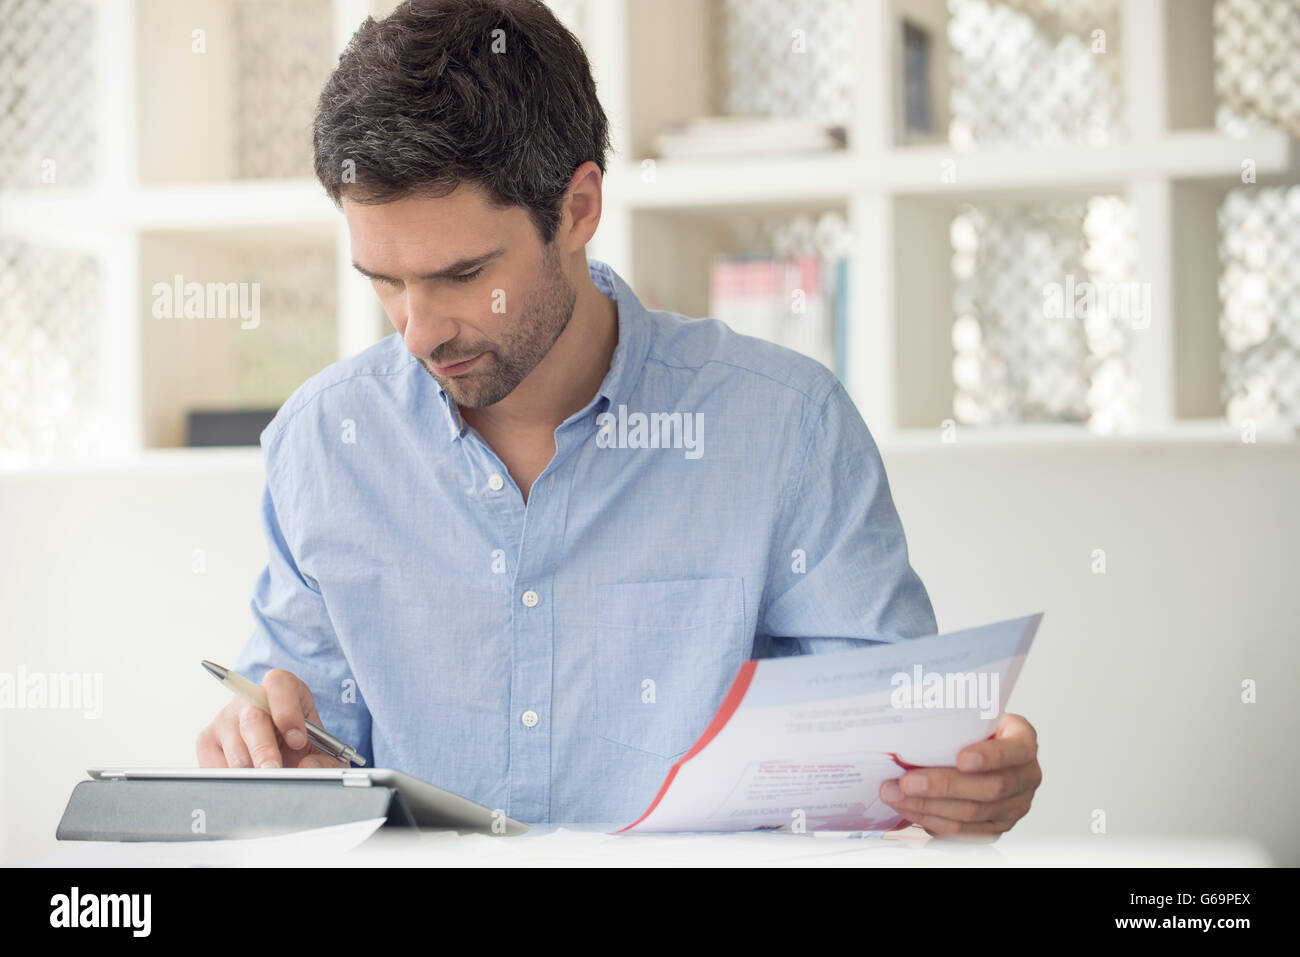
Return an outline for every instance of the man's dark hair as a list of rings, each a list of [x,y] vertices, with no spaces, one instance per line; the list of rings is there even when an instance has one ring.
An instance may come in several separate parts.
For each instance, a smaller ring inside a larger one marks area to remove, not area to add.
[[[560,201],[576,168],[593,160],[604,174],[609,140],[607,118],[598,100],[587,57],[577,39],[540,0],[405,0],[385,19],[367,18],[352,38],[321,93],[313,130],[315,173],[336,205],[344,195],[363,204],[386,203],[407,195],[446,196],[463,182],[477,183],[497,207],[525,206],[544,244],[551,243],[561,220]]]

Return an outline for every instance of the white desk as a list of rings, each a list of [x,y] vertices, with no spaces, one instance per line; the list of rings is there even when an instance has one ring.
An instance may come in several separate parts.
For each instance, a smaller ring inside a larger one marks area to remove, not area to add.
[[[930,840],[918,827],[885,839],[829,837],[772,832],[747,832],[728,834],[613,834],[598,826],[538,826],[518,838],[396,829],[375,831],[378,821],[361,823],[259,841],[124,844],[72,842],[31,865],[79,867],[112,866],[263,866],[422,867],[703,867],[716,866],[800,867],[1109,867],[1194,866],[1227,867],[1270,866],[1270,856],[1257,845],[1236,841],[1153,839],[1137,840],[1105,835],[1069,840],[1004,839],[989,845]]]

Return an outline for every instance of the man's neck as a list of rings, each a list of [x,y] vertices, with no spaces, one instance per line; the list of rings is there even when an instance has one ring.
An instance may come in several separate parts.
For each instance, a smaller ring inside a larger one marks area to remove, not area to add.
[[[466,422],[486,436],[519,433],[553,432],[560,424],[592,400],[609,370],[618,338],[618,306],[598,290],[584,267],[572,315],[564,330],[538,366],[505,398],[490,406],[477,409],[462,408],[461,413]]]

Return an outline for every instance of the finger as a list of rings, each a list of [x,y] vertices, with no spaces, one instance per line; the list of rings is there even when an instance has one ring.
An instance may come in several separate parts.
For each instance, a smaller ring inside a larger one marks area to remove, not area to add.
[[[1012,713],[1003,713],[994,737],[1000,737],[1027,734],[1037,741],[1037,732],[1033,725],[1021,715]]]
[[[1036,788],[1041,781],[1041,770],[1035,760],[1028,765],[983,773],[962,772],[947,768],[926,768],[907,771],[899,780],[902,792],[910,797],[967,799],[985,802],[998,801]]]
[[[254,705],[246,704],[239,710],[238,728],[251,760],[252,766],[260,768],[278,768],[282,766],[280,750],[276,737],[276,732],[270,716]]]
[[[963,749],[958,755],[957,766],[960,771],[988,771],[1027,764],[1035,760],[1037,753],[1037,732],[1021,715],[1003,714],[994,739],[979,742]]]
[[[199,767],[205,768],[228,767],[220,740],[211,725],[201,731],[196,740],[196,751]]]
[[[912,822],[921,826],[931,835],[944,838],[985,843],[997,840],[1000,835],[1010,829],[1013,822],[977,822],[971,823],[954,821],[936,816],[920,815],[915,818],[908,817]]]
[[[221,766],[235,768],[246,768],[255,766],[240,731],[238,714],[227,719],[218,721],[216,731],[223,755]]]
[[[297,767],[304,768],[334,768],[346,766],[346,762],[341,761],[322,751],[317,750],[305,756],[297,763]]]
[[[882,801],[901,813],[909,820],[914,820],[917,815],[931,815],[961,822],[972,823],[982,821],[1017,821],[1028,812],[1033,796],[1019,795],[995,802],[940,798],[916,798],[903,795],[894,782],[885,782],[880,789],[880,797]]]
[[[300,706],[307,720],[320,727],[324,726],[316,706],[313,695],[308,685],[300,680],[299,687]]]
[[[324,727],[321,719],[315,703],[313,694],[308,684],[300,679],[296,679],[297,683],[300,708],[307,721],[314,723],[319,727]]]
[[[309,744],[305,727],[304,691],[310,702],[310,692],[304,683],[291,673],[280,669],[271,669],[264,677],[262,684],[270,708],[272,721],[292,751],[305,751]]]

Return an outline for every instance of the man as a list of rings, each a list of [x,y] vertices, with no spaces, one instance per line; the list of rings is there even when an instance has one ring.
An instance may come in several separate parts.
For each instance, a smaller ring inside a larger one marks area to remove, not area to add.
[[[304,716],[355,746],[370,764],[397,768],[527,822],[628,822],[644,810],[670,767],[702,733],[742,662],[751,657],[826,652],[935,633],[931,601],[913,569],[876,446],[838,379],[818,363],[772,344],[736,335],[720,322],[647,311],[620,276],[584,254],[600,220],[608,129],[581,46],[534,0],[408,1],[382,22],[368,20],[354,37],[322,94],[314,132],[316,174],[347,217],[355,266],[370,279],[398,334],[314,376],[291,397],[262,435],[268,477],[261,511],[271,555],[251,601],[256,630],[234,667],[266,688],[272,716],[233,700],[198,737],[201,766],[325,766],[338,763],[306,744]],[[1008,715],[995,739],[967,748],[957,769],[914,770],[886,786],[881,798],[935,834],[994,837],[1024,815],[1040,778],[1033,728]]]

